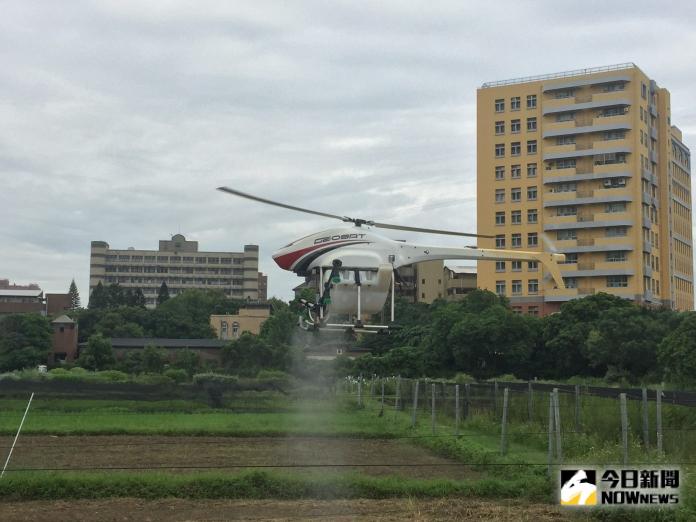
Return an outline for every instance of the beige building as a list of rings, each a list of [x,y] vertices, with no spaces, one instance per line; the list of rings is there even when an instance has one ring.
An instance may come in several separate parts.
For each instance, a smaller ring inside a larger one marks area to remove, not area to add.
[[[222,290],[230,298],[259,300],[258,245],[245,245],[243,252],[204,252],[199,250],[197,241],[190,241],[180,234],[176,234],[169,240],[159,240],[159,250],[113,249],[104,241],[91,241],[90,278],[90,292],[100,282],[105,285],[116,283],[125,288],[141,288],[145,295],[147,306],[155,306],[160,285],[165,281],[172,297],[188,289],[211,289]]]
[[[544,233],[567,260],[562,270],[567,288],[561,290],[545,279],[541,266],[525,262],[478,262],[478,286],[508,296],[517,311],[533,314],[549,314],[571,299],[604,291],[641,303],[666,306],[680,310],[693,310],[693,272],[690,155],[679,130],[671,121],[670,92],[660,87],[633,63],[483,84],[477,94],[477,169],[478,233],[496,237],[478,242],[484,247],[538,250],[544,249]]]
[[[444,266],[444,296],[449,301],[455,301],[463,299],[469,293],[477,288],[477,270],[475,267],[461,266]]]
[[[237,315],[210,315],[210,325],[215,331],[218,339],[225,340],[231,340],[239,338],[244,331],[259,335],[263,323],[270,317],[270,305],[266,304],[249,304],[239,310]]]

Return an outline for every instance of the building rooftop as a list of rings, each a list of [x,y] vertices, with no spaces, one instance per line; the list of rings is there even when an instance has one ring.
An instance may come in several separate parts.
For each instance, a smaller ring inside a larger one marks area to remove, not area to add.
[[[147,346],[154,346],[160,348],[222,348],[229,342],[217,339],[181,339],[159,338],[111,338],[111,343],[113,348],[139,348]]]
[[[481,89],[495,87],[539,81],[557,79],[605,72],[629,69],[638,67],[632,62],[628,62],[619,64],[566,71],[533,76],[522,77],[510,79],[487,82],[483,83]]]
[[[52,323],[65,324],[73,324],[76,322],[66,315],[61,315],[61,316],[52,321]]]
[[[464,274],[477,274],[477,268],[475,267],[459,266],[447,266],[444,268],[446,268],[453,272],[453,273]]]
[[[23,297],[37,297],[37,298],[42,296],[42,289],[0,289],[0,296]]]

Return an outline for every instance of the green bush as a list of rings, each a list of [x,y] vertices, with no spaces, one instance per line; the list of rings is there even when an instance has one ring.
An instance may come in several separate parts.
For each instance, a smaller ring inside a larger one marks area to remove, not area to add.
[[[125,382],[130,379],[129,375],[123,372],[116,370],[104,370],[95,373],[94,376],[101,380],[111,382]]]
[[[195,385],[216,384],[224,385],[227,384],[237,384],[239,380],[238,376],[234,375],[230,375],[213,373],[204,373],[200,374],[195,374],[193,377],[193,381]]]
[[[70,371],[71,374],[78,375],[85,375],[89,373],[90,372],[86,369],[78,366],[73,368]]]
[[[169,377],[173,382],[180,383],[188,381],[188,372],[184,369],[177,369],[171,368],[164,371],[164,376]]]
[[[290,375],[282,371],[276,370],[262,370],[258,372],[256,377],[258,381],[263,382],[272,382],[280,384],[289,384],[291,378]]]
[[[458,384],[462,384],[473,383],[477,382],[475,378],[472,376],[468,374],[464,373],[457,373],[454,379],[454,382]]]
[[[141,384],[161,385],[172,384],[175,382],[166,375],[158,374],[144,373],[139,375],[134,378],[134,382]]]
[[[20,379],[20,377],[13,372],[8,372],[0,374],[0,380],[11,380],[15,381]]]
[[[54,368],[50,370],[49,370],[48,374],[52,377],[70,375],[69,371],[63,368]]]

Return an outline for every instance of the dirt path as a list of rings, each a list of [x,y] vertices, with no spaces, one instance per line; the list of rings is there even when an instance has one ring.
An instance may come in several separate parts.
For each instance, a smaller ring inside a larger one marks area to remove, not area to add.
[[[108,499],[96,501],[64,501],[52,502],[44,501],[0,503],[0,518],[5,522],[28,521],[48,521],[52,522],[71,521],[140,521],[157,522],[243,520],[255,521],[262,520],[287,521],[307,520],[356,521],[401,521],[405,520],[428,521],[488,520],[518,522],[527,521],[542,522],[568,520],[570,514],[558,507],[541,504],[532,504],[511,500],[489,501],[470,499],[417,500],[409,499],[369,500],[365,499],[320,501],[196,501],[177,499],[150,501],[135,499]]]
[[[427,450],[400,440],[353,439],[335,438],[280,438],[265,437],[249,438],[223,437],[100,436],[26,436],[21,438],[12,458],[10,469],[43,468],[77,469],[118,467],[144,469],[155,468],[181,472],[200,471],[200,467],[223,468],[228,465],[231,472],[236,470],[235,466],[343,465],[332,469],[376,475],[399,475],[414,478],[450,478],[454,479],[475,478],[480,476],[469,467],[438,456]],[[292,472],[315,471],[319,468],[292,468]],[[399,463],[411,466],[398,467]]]

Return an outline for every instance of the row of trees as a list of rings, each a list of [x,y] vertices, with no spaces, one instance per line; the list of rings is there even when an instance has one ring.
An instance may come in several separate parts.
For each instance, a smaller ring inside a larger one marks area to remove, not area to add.
[[[89,301],[89,309],[94,310],[104,310],[123,306],[145,308],[146,304],[146,299],[142,289],[138,288],[134,289],[121,287],[118,283],[104,286],[100,281],[92,291]],[[169,300],[170,296],[166,282],[163,281],[158,291],[157,302],[158,306]]]
[[[543,318],[513,314],[506,299],[486,291],[475,291],[457,303],[437,302],[430,306],[399,303],[397,317],[403,328],[390,336],[372,336],[362,341],[362,345],[371,349],[371,354],[355,361],[351,370],[357,372],[414,376],[450,376],[460,371],[482,379],[509,373],[522,378],[564,379],[574,376],[598,377],[631,382],[664,380],[685,383],[696,378],[696,314],[641,307],[623,299],[607,294],[600,294],[568,302],[562,306],[560,312]]]

